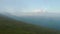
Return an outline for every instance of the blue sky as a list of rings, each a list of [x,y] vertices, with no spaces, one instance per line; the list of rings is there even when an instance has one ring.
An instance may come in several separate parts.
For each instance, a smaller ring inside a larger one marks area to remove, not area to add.
[[[47,10],[49,12],[53,12],[57,13],[55,12],[59,13],[60,11],[60,0],[0,0],[0,11],[4,12],[4,11],[15,14],[17,13],[26,12],[37,12],[43,10]]]

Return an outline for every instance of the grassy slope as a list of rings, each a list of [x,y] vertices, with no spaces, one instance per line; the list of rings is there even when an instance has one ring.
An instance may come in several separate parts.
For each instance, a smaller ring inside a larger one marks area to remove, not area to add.
[[[46,28],[40,27],[35,25],[29,24],[27,24],[23,22],[12,19],[9,18],[4,16],[0,16],[0,34],[59,34],[59,31],[53,30]]]

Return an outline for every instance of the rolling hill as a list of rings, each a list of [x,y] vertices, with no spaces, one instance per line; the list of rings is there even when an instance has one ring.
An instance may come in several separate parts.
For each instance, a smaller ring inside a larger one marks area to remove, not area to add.
[[[60,31],[54,30],[55,29],[51,29],[44,27],[35,25],[23,22],[24,21],[19,21],[8,17],[3,15],[0,15],[0,34],[60,34]]]

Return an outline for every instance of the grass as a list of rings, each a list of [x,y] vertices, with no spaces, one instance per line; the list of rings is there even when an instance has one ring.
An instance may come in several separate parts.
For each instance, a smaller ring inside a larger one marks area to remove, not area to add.
[[[5,16],[0,16],[0,34],[60,34],[60,31],[55,30],[43,27],[34,25],[32,24],[28,24],[24,22],[15,20]]]

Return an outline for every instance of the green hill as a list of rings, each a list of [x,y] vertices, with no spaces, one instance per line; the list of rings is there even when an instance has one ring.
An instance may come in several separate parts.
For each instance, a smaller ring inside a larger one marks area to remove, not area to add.
[[[46,28],[39,26],[34,25],[32,24],[28,24],[24,22],[15,20],[5,16],[2,16],[1,14],[0,19],[0,34],[59,34],[59,31],[54,30],[52,29]]]

